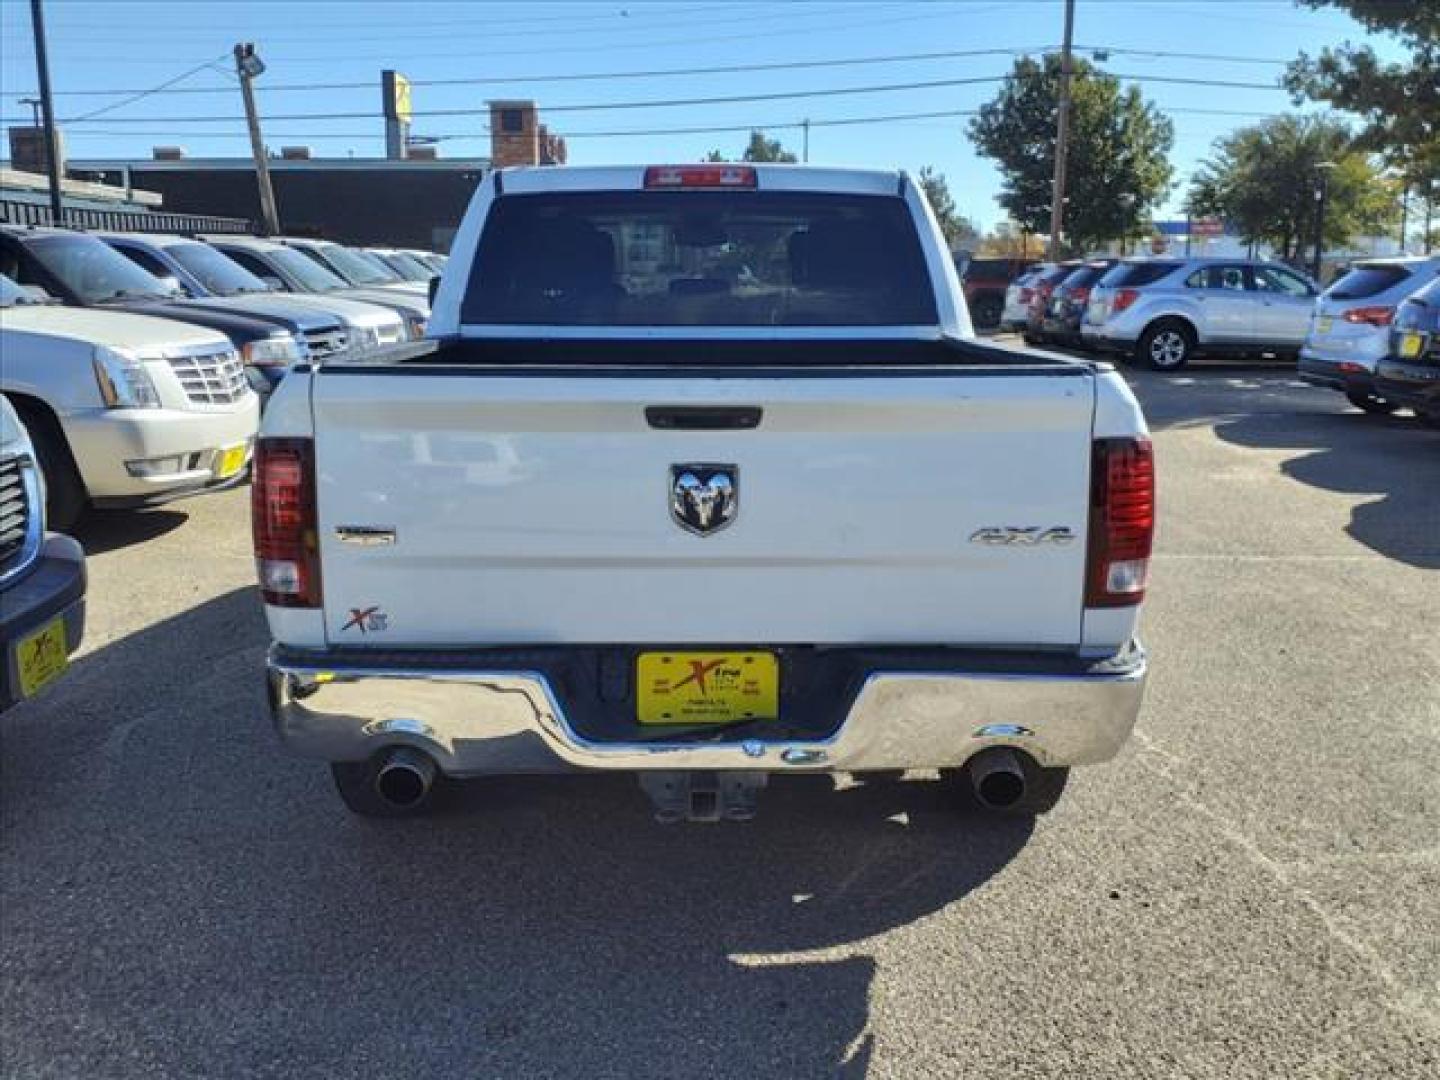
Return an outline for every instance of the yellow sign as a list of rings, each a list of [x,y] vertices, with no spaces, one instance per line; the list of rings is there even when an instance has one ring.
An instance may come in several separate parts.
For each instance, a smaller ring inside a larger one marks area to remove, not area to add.
[[[1410,359],[1420,356],[1424,345],[1424,339],[1422,335],[1412,332],[1404,332],[1399,338],[1399,354],[1401,358]]]
[[[31,698],[47,685],[60,677],[68,668],[65,621],[63,616],[54,619],[38,631],[20,640],[16,648],[21,697]]]
[[[397,73],[394,76],[394,114],[401,121],[408,124],[412,119],[411,85],[405,77]]]
[[[774,654],[762,652],[641,653],[637,662],[637,720],[642,724],[706,724],[778,718],[778,664]]]
[[[240,444],[222,449],[218,455],[218,463],[215,470],[217,477],[221,479],[229,478],[239,472],[245,464],[248,450],[247,444]]]

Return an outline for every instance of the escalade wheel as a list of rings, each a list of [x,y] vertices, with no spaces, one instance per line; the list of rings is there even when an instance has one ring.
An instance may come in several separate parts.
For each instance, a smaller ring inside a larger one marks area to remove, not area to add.
[[[1175,322],[1162,322],[1148,329],[1137,344],[1137,355],[1155,371],[1174,371],[1183,368],[1188,362],[1195,346],[1193,335],[1185,325]]]
[[[1398,405],[1372,393],[1365,393],[1353,390],[1346,392],[1346,396],[1351,404],[1367,413],[1375,415],[1388,415],[1393,413],[1398,409]]]
[[[45,481],[47,525],[52,529],[63,532],[71,530],[86,509],[87,499],[85,487],[62,431],[51,415],[23,407],[19,412],[30,433],[38,464]]]

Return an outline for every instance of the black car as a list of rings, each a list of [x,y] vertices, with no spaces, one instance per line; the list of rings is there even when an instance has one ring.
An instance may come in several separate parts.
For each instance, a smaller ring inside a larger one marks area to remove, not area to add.
[[[1405,300],[1397,311],[1389,337],[1388,353],[1379,361],[1375,382],[1375,390],[1383,399],[1408,407],[1429,426],[1440,428],[1440,278]]]
[[[228,309],[218,300],[189,300],[95,236],[66,230],[20,228],[0,225],[0,273],[21,285],[41,287],[51,296],[70,306],[120,309],[207,327],[226,334],[242,355],[250,383],[264,399],[290,364],[305,359],[307,349],[298,334],[305,329],[291,317]]]
[[[1081,325],[1090,298],[1091,288],[1119,261],[1113,258],[1090,261],[1075,269],[1055,286],[1046,305],[1041,313],[1039,331],[1044,340],[1070,345],[1079,345],[1081,341]]]

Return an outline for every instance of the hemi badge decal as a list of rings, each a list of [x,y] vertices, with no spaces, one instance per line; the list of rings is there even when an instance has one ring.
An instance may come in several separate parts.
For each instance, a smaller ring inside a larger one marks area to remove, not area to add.
[[[343,525],[335,527],[335,534],[340,542],[360,546],[390,546],[396,544],[396,530],[392,527],[381,527],[350,525]]]

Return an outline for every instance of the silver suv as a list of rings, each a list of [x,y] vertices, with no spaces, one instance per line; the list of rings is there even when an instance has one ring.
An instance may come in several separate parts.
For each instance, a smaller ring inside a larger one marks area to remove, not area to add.
[[[1440,276],[1440,255],[1369,260],[1356,263],[1321,295],[1299,361],[1299,377],[1310,384],[1339,390],[1357,407],[1373,414],[1392,413],[1398,406],[1375,392],[1375,377],[1378,363],[1387,353],[1391,326],[1401,303]]]
[[[1114,266],[1093,289],[1080,331],[1086,347],[1134,355],[1154,369],[1172,371],[1184,367],[1195,354],[1274,354],[1294,357],[1304,342],[1319,289],[1309,278],[1280,263],[1243,259],[1196,258],[1192,259],[1128,259]]]

